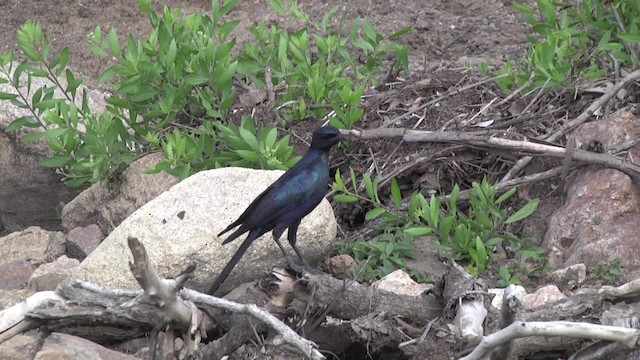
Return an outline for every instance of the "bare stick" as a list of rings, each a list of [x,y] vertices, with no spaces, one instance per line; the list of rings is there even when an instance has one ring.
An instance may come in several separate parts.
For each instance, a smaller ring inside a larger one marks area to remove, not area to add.
[[[510,140],[491,136],[492,132],[485,131],[473,132],[437,132],[403,129],[378,129],[368,130],[350,130],[347,134],[362,138],[374,138],[378,137],[387,138],[398,137],[407,142],[456,142],[470,145],[508,150],[527,154],[533,154],[564,158],[566,154],[566,149],[562,147],[525,141]],[[619,157],[608,154],[597,153],[575,149],[571,155],[573,159],[588,163],[602,165],[620,170],[624,172],[636,180],[640,180],[640,166]]]
[[[36,325],[36,320],[27,319],[26,315],[43,304],[54,304],[64,302],[64,299],[54,291],[42,291],[32,295],[23,301],[8,308],[0,311],[0,344],[16,335],[32,328]]]
[[[640,330],[627,328],[586,323],[580,323],[563,321],[541,322],[527,322],[517,321],[506,328],[495,333],[485,337],[479,345],[468,355],[459,360],[478,360],[498,346],[518,338],[534,336],[564,336],[574,338],[594,339],[598,340],[619,341],[631,348],[638,348],[638,339],[640,335]]]
[[[195,324],[192,323],[193,315],[193,311],[199,312],[193,303],[185,301],[177,296],[177,292],[183,285],[189,277],[190,272],[182,274],[175,279],[164,279],[160,278],[153,264],[148,258],[144,245],[136,238],[132,237],[128,237],[128,244],[131,250],[135,262],[129,262],[129,266],[134,276],[144,291],[159,308],[167,312],[169,318],[180,324],[187,325],[189,329],[189,334],[193,335],[196,330]],[[191,271],[195,270],[194,266],[189,268]]]
[[[312,359],[326,359],[317,349],[316,344],[300,336],[289,327],[267,311],[260,308],[254,304],[240,304],[225,299],[208,296],[190,289],[182,289],[181,294],[195,302],[205,304],[213,307],[231,311],[235,313],[247,314],[267,324],[273,329],[281,335],[283,340],[301,350],[304,355]]]
[[[612,98],[622,89],[630,83],[640,78],[640,70],[636,70],[625,77],[615,85],[606,93],[601,96],[598,100],[594,102],[582,113],[578,117],[562,126],[555,132],[548,136],[545,140],[549,142],[555,142],[567,133],[573,129],[587,121],[594,113]],[[519,160],[507,174],[502,178],[500,182],[508,181],[528,165],[533,158],[530,156],[526,156]]]

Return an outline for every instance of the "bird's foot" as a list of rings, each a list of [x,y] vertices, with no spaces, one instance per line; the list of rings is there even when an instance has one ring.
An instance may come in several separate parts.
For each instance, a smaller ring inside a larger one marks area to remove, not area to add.
[[[305,272],[314,275],[320,275],[325,274],[321,270],[315,267],[310,265],[307,261],[297,261],[290,257],[287,257],[287,264],[290,269],[297,274],[300,275],[304,274]]]

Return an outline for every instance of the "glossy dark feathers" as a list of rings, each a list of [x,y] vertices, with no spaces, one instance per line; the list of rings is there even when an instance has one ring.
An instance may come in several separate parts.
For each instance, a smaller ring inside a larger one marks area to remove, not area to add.
[[[341,138],[339,129],[331,127],[323,127],[314,132],[310,148],[303,158],[258,196],[239,217],[218,235],[218,237],[239,226],[239,228],[230,234],[223,244],[227,244],[245,233],[250,233],[218,277],[211,288],[210,293],[215,292],[232,270],[253,241],[269,231],[273,231],[274,238],[280,247],[279,238],[285,229],[289,228],[289,241],[299,255],[299,250],[295,246],[297,228],[301,220],[308,214],[320,203],[327,191],[329,179],[329,151],[333,145],[337,144]]]

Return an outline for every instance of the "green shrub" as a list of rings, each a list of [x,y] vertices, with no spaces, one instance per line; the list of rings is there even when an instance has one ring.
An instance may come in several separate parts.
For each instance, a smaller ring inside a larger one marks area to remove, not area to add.
[[[588,0],[577,3],[558,2],[550,0],[536,0],[536,9],[523,3],[513,3],[514,8],[520,12],[535,34],[528,36],[530,46],[528,55],[516,63],[510,62],[499,73],[510,75],[498,80],[498,84],[506,92],[510,92],[526,83],[533,73],[533,81],[530,87],[537,88],[548,86],[552,88],[559,86],[574,87],[576,80],[587,81],[601,78],[614,67],[614,61],[619,62],[622,66],[637,67],[640,38],[638,26],[640,17],[640,5],[637,1],[627,0],[606,1],[600,0]]]
[[[468,269],[472,274],[477,275],[485,271],[493,248],[506,240],[511,242],[516,248],[533,252],[533,248],[522,248],[522,240],[513,234],[503,230],[504,225],[515,223],[531,215],[537,207],[539,200],[534,199],[515,212],[511,213],[501,206],[515,194],[516,188],[512,189],[498,197],[494,186],[489,184],[485,178],[481,183],[473,182],[473,190],[469,195],[470,205],[466,213],[457,207],[459,187],[454,185],[449,202],[444,209],[438,198],[432,195],[429,201],[420,193],[416,192],[411,195],[406,211],[402,207],[402,199],[399,187],[395,179],[391,183],[391,205],[386,205],[380,200],[378,192],[379,177],[372,179],[367,175],[363,175],[364,194],[347,188],[338,171],[332,186],[337,193],[334,197],[334,201],[343,202],[364,201],[373,207],[364,215],[367,221],[379,219],[372,241],[376,241],[381,234],[399,234],[398,230],[405,234],[415,237],[438,235],[440,241],[434,244],[441,257],[464,261],[468,263]],[[350,173],[352,187],[356,189],[359,183],[352,169]]]
[[[113,28],[103,31],[99,26],[89,34],[89,46],[96,55],[114,59],[115,63],[101,74],[98,80],[108,84],[113,94],[106,98],[107,106],[104,111],[91,110],[85,90],[78,91],[83,81],[68,69],[69,52],[66,47],[57,54],[51,54],[48,39],[39,22],[29,21],[17,32],[20,49],[27,59],[12,70],[13,53],[0,54],[0,73],[6,76],[0,82],[10,84],[19,94],[0,93],[0,98],[30,111],[30,115],[14,120],[5,131],[12,131],[22,127],[39,128],[43,131],[25,135],[26,142],[46,138],[53,155],[40,164],[58,169],[69,186],[83,186],[115,175],[134,159],[148,152],[163,151],[167,159],[157,164],[150,172],[166,171],[182,178],[200,170],[230,165],[284,170],[296,162],[288,135],[280,139],[274,125],[265,125],[248,116],[242,116],[239,126],[235,124],[232,108],[237,101],[233,81],[239,74],[252,81],[254,86],[265,87],[265,68],[273,68],[273,80],[284,84],[285,91],[277,96],[273,108],[280,108],[284,120],[302,119],[312,116],[327,116],[332,109],[336,115],[331,124],[346,128],[350,127],[364,114],[359,102],[364,88],[373,85],[382,71],[383,59],[390,54],[396,54],[396,66],[407,68],[406,48],[391,41],[409,30],[404,29],[388,38],[376,33],[368,22],[358,19],[353,23],[349,40],[328,26],[328,22],[335,10],[327,14],[320,25],[314,24],[292,1],[285,7],[277,1],[270,2],[278,12],[290,11],[317,32],[311,38],[305,27],[294,32],[261,24],[252,30],[256,41],[246,43],[237,51],[231,33],[240,21],[224,20],[238,0],[212,0],[211,17],[200,12],[183,15],[180,9],[165,7],[160,15],[153,9],[153,0],[138,0],[139,8],[149,18],[152,28],[147,36],[136,38],[130,35],[122,40]],[[35,77],[45,77],[55,85],[32,89],[30,80]],[[364,64],[354,60],[353,50],[363,54]],[[26,91],[19,88],[26,83]]]

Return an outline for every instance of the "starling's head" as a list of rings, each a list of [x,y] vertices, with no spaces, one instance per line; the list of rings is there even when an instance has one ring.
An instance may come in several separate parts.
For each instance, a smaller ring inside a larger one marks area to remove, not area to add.
[[[326,127],[322,127],[314,131],[311,144],[311,148],[321,149],[324,150],[328,150],[334,145],[338,143],[342,138],[340,130],[334,127],[328,126]]]

